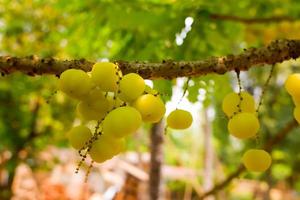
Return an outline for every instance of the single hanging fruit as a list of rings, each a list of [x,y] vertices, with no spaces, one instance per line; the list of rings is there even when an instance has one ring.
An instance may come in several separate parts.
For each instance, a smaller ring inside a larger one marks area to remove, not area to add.
[[[229,117],[232,117],[233,115],[238,113],[239,111],[238,105],[240,105],[241,112],[244,112],[255,113],[255,102],[253,96],[251,95],[247,92],[243,91],[244,92],[241,92],[242,101],[240,98],[238,94],[234,92],[227,94],[223,100],[222,105],[222,109],[225,114]]]
[[[184,129],[189,128],[192,123],[193,119],[191,114],[187,111],[179,109],[176,109],[169,114],[167,118],[167,124],[170,128],[177,129]]]
[[[251,149],[247,151],[243,154],[242,161],[247,170],[255,172],[263,172],[267,170],[270,166],[272,161],[271,157],[268,152],[258,149]]]
[[[240,139],[245,139],[250,138],[256,135],[260,127],[259,121],[254,113],[239,113],[231,118],[228,123],[228,129],[230,133],[231,134],[236,137]]]

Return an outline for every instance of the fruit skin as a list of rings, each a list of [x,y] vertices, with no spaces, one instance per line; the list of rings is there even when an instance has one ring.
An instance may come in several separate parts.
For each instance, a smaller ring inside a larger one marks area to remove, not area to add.
[[[300,124],[300,106],[296,106],[294,110],[294,117],[299,124]]]
[[[165,113],[165,106],[163,102],[159,97],[155,97],[154,95],[150,94],[143,94],[145,95],[141,95],[133,104],[133,105],[141,114],[143,121],[146,122],[155,123],[161,120]]]
[[[145,88],[145,83],[143,78],[139,75],[135,73],[130,73],[123,76],[123,77],[120,82],[119,87],[120,92],[118,95],[121,100],[128,102],[130,102],[134,100],[140,96],[144,92]]]
[[[228,129],[230,133],[231,134],[236,137],[240,139],[246,139],[255,136],[258,131],[260,127],[259,121],[255,114],[251,113],[239,113],[231,118],[228,123]]]
[[[86,102],[84,101],[78,103],[76,109],[78,116],[84,121],[96,120],[100,120],[104,118],[106,114],[106,112],[103,112],[96,109]]]
[[[110,92],[109,91],[106,97],[106,98],[108,102],[109,106],[108,105],[109,109],[107,110],[111,111],[114,108],[120,107],[120,106],[124,104],[124,103],[120,98],[116,97],[114,99],[114,93]]]
[[[81,99],[86,95],[89,93],[93,86],[92,82],[90,78],[84,71],[76,69],[68,69],[61,74],[58,82],[58,86],[59,90],[60,90],[69,96],[76,99]]]
[[[240,98],[238,94],[234,92],[227,94],[224,98],[222,104],[222,109],[225,114],[229,117],[230,117],[234,115],[234,113],[238,113],[239,109],[238,108],[239,102],[242,113],[243,112],[255,113],[255,101],[252,95],[251,95],[247,92],[243,91],[242,93],[241,91],[242,100],[240,104]]]
[[[77,112],[80,118],[85,121],[94,120],[98,120],[103,119],[106,114],[109,110],[110,108],[110,104],[107,98],[106,98],[101,90],[96,88],[96,89],[91,90],[91,92],[85,96],[81,102],[77,105]]]
[[[189,128],[193,121],[192,115],[187,111],[179,109],[176,109],[169,114],[167,118],[167,123],[168,127],[175,129],[184,129]]]
[[[272,161],[271,157],[268,152],[258,149],[251,149],[247,151],[243,154],[242,161],[247,170],[255,172],[263,172],[267,170],[270,166]]]
[[[295,73],[290,75],[289,75],[285,83],[285,87],[288,93],[292,96],[298,99],[300,99],[300,73]]]
[[[294,103],[296,106],[300,106],[300,97],[297,97],[293,96],[292,98]]]
[[[94,161],[98,163],[101,163],[109,159],[123,151],[125,147],[125,139],[117,139],[115,138],[113,139],[109,137],[105,137],[104,135],[99,138],[93,143],[91,148],[89,152],[89,154]]]
[[[103,131],[106,136],[114,137],[117,138],[124,137],[133,133],[140,127],[142,122],[142,118],[140,114],[135,108],[128,106],[123,106],[125,107],[120,107],[113,110],[106,116],[103,122]]]
[[[120,70],[118,70],[118,66],[113,63],[107,62],[99,62],[94,64],[91,73],[91,78],[94,84],[99,87],[102,91],[109,92],[116,92],[118,89],[118,87],[119,75],[121,78],[122,74]]]
[[[79,149],[83,148],[86,142],[92,137],[92,133],[91,133],[90,129],[85,126],[81,125],[80,125],[72,128],[67,134],[68,139],[72,147],[79,150]]]

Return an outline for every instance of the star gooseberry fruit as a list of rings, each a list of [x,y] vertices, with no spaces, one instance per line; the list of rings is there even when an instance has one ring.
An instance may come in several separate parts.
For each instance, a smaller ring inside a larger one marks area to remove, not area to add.
[[[229,133],[236,137],[240,139],[246,139],[252,137],[256,135],[260,127],[259,121],[255,114],[251,113],[239,113],[231,118],[229,121],[228,126]]]
[[[185,129],[189,127],[192,123],[193,119],[191,114],[187,111],[180,109],[176,109],[169,114],[167,118],[167,123],[168,127],[175,129]]]
[[[258,149],[251,149],[247,151],[243,154],[242,161],[247,170],[255,172],[263,172],[267,170],[270,166],[272,161],[271,157],[268,152]]]
[[[251,95],[247,92],[243,91],[242,93],[241,91],[241,95],[242,101],[240,98],[238,94],[234,92],[227,94],[223,100],[222,105],[222,109],[225,114],[229,117],[231,117],[236,113],[238,113],[239,109],[238,110],[238,105],[240,105],[241,112],[244,112],[255,113],[255,102],[253,96]]]

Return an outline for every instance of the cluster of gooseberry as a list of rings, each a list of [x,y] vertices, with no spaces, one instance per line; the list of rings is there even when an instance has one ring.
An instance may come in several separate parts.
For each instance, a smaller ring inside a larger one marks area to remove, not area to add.
[[[289,75],[285,83],[285,87],[287,91],[292,97],[293,101],[295,105],[294,113],[294,117],[299,124],[300,124],[300,73],[295,73],[290,75]]]
[[[79,100],[76,110],[79,117],[83,123],[72,128],[67,134],[71,146],[78,150],[79,154],[82,158],[76,171],[78,171],[80,166],[88,155],[96,162],[100,163],[105,161],[120,153],[124,149],[126,137],[132,134],[140,127],[142,122],[156,123],[161,120],[165,113],[165,106],[157,91],[146,85],[144,79],[139,75],[135,73],[130,73],[123,76],[121,71],[116,64],[108,62],[99,62],[94,64],[91,72],[87,73],[78,69],[68,69],[61,74],[58,84],[59,89],[70,97]],[[192,122],[192,118],[189,112],[179,109],[175,109],[167,118],[168,127],[176,129],[184,129],[189,127]],[[94,133],[84,124],[90,121],[98,121]]]
[[[247,92],[243,91],[243,92],[236,93],[232,92],[225,96],[222,103],[222,107],[223,111],[229,119],[228,126],[228,130],[230,134],[237,138],[242,139],[246,139],[251,138],[256,136],[259,130],[260,125],[255,107],[255,101],[252,95]],[[242,160],[244,165],[250,171],[258,172],[262,172],[268,169],[271,163],[271,158],[269,154],[265,151],[260,149],[250,149],[244,153]]]

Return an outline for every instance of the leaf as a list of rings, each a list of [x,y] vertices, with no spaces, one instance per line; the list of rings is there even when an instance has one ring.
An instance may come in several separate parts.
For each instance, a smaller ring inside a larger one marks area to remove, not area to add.
[[[164,80],[160,79],[162,80],[154,80],[153,83],[153,88],[157,90],[161,95],[161,99],[162,98],[164,102],[170,101],[172,94],[172,81],[170,80]]]

